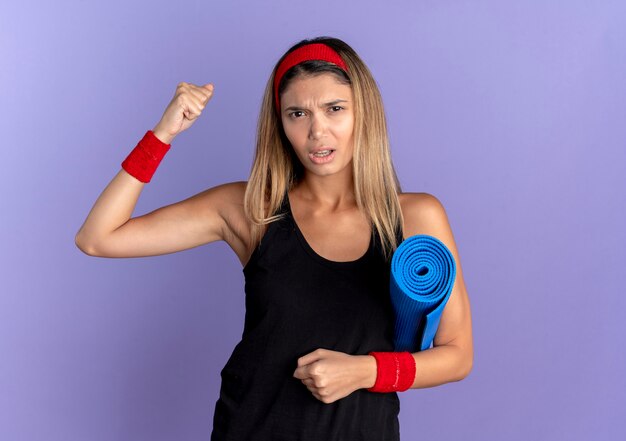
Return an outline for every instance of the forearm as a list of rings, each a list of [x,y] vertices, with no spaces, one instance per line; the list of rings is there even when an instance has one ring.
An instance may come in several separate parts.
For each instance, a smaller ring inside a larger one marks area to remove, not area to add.
[[[127,173],[125,170],[121,169],[99,196],[76,236],[76,244],[83,248],[89,248],[91,245],[109,234],[129,220],[135,207],[141,192],[145,184],[139,181]]]
[[[122,164],[122,168],[100,195],[77,234],[75,240],[77,247],[88,253],[117,229],[129,221],[145,183],[149,181],[160,161],[169,148],[172,138],[163,133],[157,124],[151,135],[147,133],[137,146]]]
[[[461,380],[469,374],[472,366],[472,355],[457,346],[451,345],[441,345],[430,349],[418,352],[412,354],[416,364],[416,372],[415,379],[411,388],[425,388],[432,387],[447,383]],[[375,358],[370,355],[363,355],[362,359],[360,373],[363,388],[370,388],[374,386],[376,380],[377,370],[377,366]]]
[[[459,381],[466,377],[471,370],[472,362],[472,357],[465,352],[460,347],[453,345],[441,345],[430,349],[414,353],[412,355],[416,363],[416,378],[411,388],[425,388],[432,387],[451,382]]]

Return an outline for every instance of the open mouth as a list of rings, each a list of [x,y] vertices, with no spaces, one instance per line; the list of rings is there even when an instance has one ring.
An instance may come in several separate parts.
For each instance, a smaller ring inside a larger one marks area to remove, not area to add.
[[[328,156],[336,150],[333,149],[329,149],[325,150],[322,150],[311,154],[312,156],[320,158]]]
[[[334,159],[335,149],[328,149],[309,154],[309,157],[312,162],[316,164],[325,164],[330,162]]]

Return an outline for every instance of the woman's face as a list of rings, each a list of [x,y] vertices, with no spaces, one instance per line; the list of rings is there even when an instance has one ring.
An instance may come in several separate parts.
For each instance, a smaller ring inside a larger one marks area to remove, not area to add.
[[[296,154],[305,168],[306,172],[322,176],[334,174],[347,168],[351,172],[353,149],[353,137],[354,117],[352,88],[348,85],[339,83],[334,74],[325,73],[314,76],[293,78],[280,98],[282,123],[287,137],[293,147]],[[313,153],[331,149],[330,155],[318,156]]]

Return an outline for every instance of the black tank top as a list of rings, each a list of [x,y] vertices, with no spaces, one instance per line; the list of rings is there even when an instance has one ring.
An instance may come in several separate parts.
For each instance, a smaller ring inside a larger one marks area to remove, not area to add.
[[[263,237],[242,271],[245,277],[246,309],[243,335],[221,372],[220,396],[216,403],[211,441],[261,441],[399,440],[399,401],[397,393],[378,393],[360,389],[343,398],[328,404],[316,399],[301,381],[293,377],[298,358],[321,347],[354,355],[364,355],[371,351],[393,351],[393,313],[389,293],[390,260],[383,259],[379,237],[373,228],[368,251],[357,260],[346,262],[331,261],[319,255],[309,246],[292,215],[286,193],[280,209],[286,216],[269,224]]]

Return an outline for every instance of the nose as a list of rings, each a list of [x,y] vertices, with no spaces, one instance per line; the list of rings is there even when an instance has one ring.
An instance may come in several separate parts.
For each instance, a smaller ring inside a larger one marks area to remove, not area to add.
[[[310,121],[311,121],[310,125],[309,136],[310,139],[320,139],[323,135],[326,128],[324,117],[314,113],[311,117]]]

